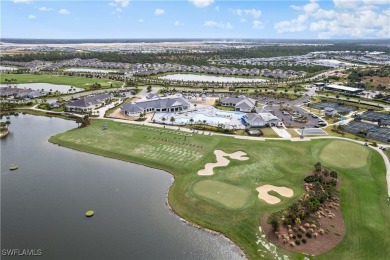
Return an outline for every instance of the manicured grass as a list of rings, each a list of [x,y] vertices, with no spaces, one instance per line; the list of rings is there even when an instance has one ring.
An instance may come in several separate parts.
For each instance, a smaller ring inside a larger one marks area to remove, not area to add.
[[[192,190],[194,194],[217,203],[221,204],[221,205],[230,209],[235,209],[242,208],[247,202],[250,195],[250,192],[242,188],[233,185],[218,181],[210,180],[202,180],[195,183],[193,186]]]
[[[354,143],[350,143],[345,141],[336,140],[338,141],[333,141],[324,147],[320,154],[320,160],[328,164],[331,164],[338,167],[347,168],[359,168],[367,165],[367,161],[369,153],[367,149],[365,149],[363,145]],[[353,160],[350,159],[353,158]]]
[[[265,128],[260,128],[260,129],[262,132],[263,133],[262,137],[278,138],[280,138],[280,136],[270,127],[263,127]]]
[[[258,230],[264,213],[280,210],[303,195],[303,178],[312,170],[315,163],[321,160],[322,151],[335,140],[329,139],[318,139],[306,142],[275,141],[254,141],[239,139],[233,137],[200,135],[184,136],[175,131],[159,131],[165,129],[148,127],[127,127],[122,124],[108,120],[95,120],[90,126],[65,132],[50,138],[50,141],[74,149],[141,164],[151,167],[162,169],[174,174],[175,180],[169,191],[169,202],[173,210],[183,218],[200,225],[223,233],[243,249],[250,259],[259,259],[261,254],[267,259],[274,259],[274,255],[263,247],[261,243],[255,243],[262,237]],[[390,253],[390,206],[386,196],[385,166],[381,156],[376,152],[368,147],[361,146],[360,153],[368,153],[365,165],[357,169],[353,163],[340,165],[338,149],[322,164],[337,171],[341,179],[341,202],[346,232],[344,239],[336,248],[315,258],[322,259],[385,259]],[[196,173],[208,162],[215,162],[214,150],[218,149],[229,153],[240,151],[247,153],[249,160],[244,161],[232,160],[228,166],[216,168],[213,176],[200,176]],[[294,190],[294,197],[284,198],[280,203],[272,205],[258,199],[256,188],[265,184],[288,187]],[[221,191],[234,190],[231,186],[247,191],[247,204],[237,209],[227,207],[228,201],[212,193],[212,188],[221,187]],[[343,140],[341,146],[350,151],[343,156],[345,161],[356,162],[355,144]],[[279,256],[287,255],[294,259],[303,259],[303,255],[282,249],[275,248]],[[109,126],[107,130],[101,129],[105,123]],[[200,191],[197,189],[200,182]]]
[[[87,90],[91,88],[91,86],[95,83],[101,84],[101,88],[110,88],[112,83],[112,87],[118,87],[122,86],[123,82],[115,81],[107,79],[88,78],[80,77],[76,77],[60,75],[46,75],[24,74],[1,74],[1,84],[6,84],[5,79],[16,79],[17,81],[12,84],[23,83],[47,83],[63,85],[68,85],[76,87],[83,88]]]

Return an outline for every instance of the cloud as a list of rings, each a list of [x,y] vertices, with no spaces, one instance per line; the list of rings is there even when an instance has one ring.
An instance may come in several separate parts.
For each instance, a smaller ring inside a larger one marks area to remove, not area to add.
[[[379,8],[377,5],[383,4],[387,1],[381,0],[358,0],[354,1],[340,0],[333,0],[334,9],[322,9],[316,0],[310,0],[308,4],[301,6],[289,6],[293,9],[302,12],[296,18],[275,23],[274,27],[278,33],[293,32],[301,32],[307,30],[317,34],[318,38],[388,38],[390,34],[390,9]]]
[[[114,0],[114,3],[109,3],[111,4],[115,4],[119,5],[123,7],[127,7],[129,4],[130,0]]]
[[[32,19],[30,20],[36,19],[36,16],[34,15],[28,15],[28,19]]]
[[[277,23],[275,23],[274,27],[277,31],[277,33],[292,32],[301,32],[306,30],[307,28],[306,22],[308,18],[308,16],[306,15],[300,15],[295,19],[282,21]]]
[[[321,38],[344,37],[353,37],[358,38],[373,37],[388,38],[390,33],[390,9],[378,13],[371,10],[367,10],[363,9],[358,11],[345,11],[339,12],[331,19],[323,19],[310,22],[310,30],[314,32],[318,32],[318,36]]]
[[[113,10],[112,14],[117,14],[122,12],[123,11],[121,7],[116,7],[114,11]]]
[[[66,9],[60,9],[58,13],[64,15],[68,15],[71,13]]]
[[[353,9],[359,6],[360,5],[372,5],[389,4],[389,1],[387,0],[333,0],[335,7],[340,8],[349,9]]]
[[[204,24],[205,27],[212,27],[224,29],[229,29],[229,30],[234,28],[230,23],[230,22],[225,23],[221,22],[218,23],[218,22],[211,20],[207,21],[205,21]]]
[[[262,23],[262,22],[258,20],[254,20],[252,23],[252,28],[258,30],[263,29],[264,27],[264,23]]]
[[[239,16],[248,15],[246,16],[251,16],[256,19],[260,17],[262,14],[261,10],[251,9],[230,9],[233,13]]]
[[[52,11],[55,9],[51,8],[49,8],[42,6],[44,7],[39,7],[38,10],[41,11]]]
[[[239,22],[241,23],[245,23],[247,20],[245,18],[241,18]]]
[[[109,2],[108,5],[109,5],[116,8],[115,9],[112,13],[114,15],[116,15],[122,12],[123,12],[123,8],[127,8],[127,7],[129,4],[130,0],[114,0],[114,2]],[[121,17],[119,16],[118,16],[119,18]]]
[[[215,1],[213,0],[189,0],[189,2],[191,2],[194,6],[198,8],[202,8],[206,7],[210,5]]]
[[[303,6],[290,5],[290,9],[291,8],[298,11],[304,11],[306,13],[314,13],[317,9],[318,11],[319,7],[318,0],[310,0],[310,3],[307,4]]]
[[[13,2],[18,4],[19,3],[25,3],[29,4],[35,1],[33,0],[13,0]]]
[[[145,21],[143,19],[139,19],[138,21],[139,23],[143,23]]]
[[[179,21],[175,21],[174,24],[174,26],[183,26],[184,24]]]
[[[154,15],[163,15],[165,12],[165,10],[157,8],[157,10],[156,8],[154,13],[156,14]]]

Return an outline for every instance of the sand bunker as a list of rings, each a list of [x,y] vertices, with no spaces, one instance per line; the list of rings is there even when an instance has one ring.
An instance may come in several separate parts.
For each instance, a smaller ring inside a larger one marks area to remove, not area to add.
[[[275,204],[280,202],[281,200],[278,198],[274,196],[268,194],[269,191],[274,191],[280,194],[281,196],[286,197],[292,197],[293,195],[293,190],[289,188],[270,185],[264,185],[262,186],[261,186],[256,189],[259,193],[258,197],[263,200],[270,204]]]
[[[214,174],[213,169],[213,168],[218,167],[223,167],[228,165],[230,161],[226,158],[224,157],[229,157],[232,159],[241,160],[239,161],[247,160],[250,158],[245,155],[248,155],[244,152],[240,151],[230,154],[226,153],[221,150],[215,150],[214,153],[216,156],[217,162],[215,163],[206,163],[205,168],[198,171],[198,175],[202,175],[207,176],[212,175]]]

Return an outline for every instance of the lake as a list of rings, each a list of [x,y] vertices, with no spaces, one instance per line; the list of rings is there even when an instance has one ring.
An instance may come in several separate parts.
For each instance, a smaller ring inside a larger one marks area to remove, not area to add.
[[[2,249],[41,249],[43,254],[39,259],[241,259],[241,251],[233,244],[220,236],[216,236],[183,223],[177,216],[170,212],[166,204],[166,194],[173,180],[172,176],[166,172],[130,163],[79,152],[52,144],[47,141],[49,137],[77,126],[75,122],[54,118],[21,115],[11,117],[10,135],[1,141],[1,241]],[[90,209],[95,210],[95,215],[89,219],[83,214]],[[20,167],[15,171],[8,170],[11,163]],[[8,259],[18,259],[13,256]]]
[[[115,73],[119,71],[117,70],[101,69],[97,69],[81,68],[71,68],[63,70],[66,72],[85,72],[102,73]]]
[[[85,89],[73,87],[73,89],[71,92],[67,92],[71,89],[72,86],[68,85],[61,85],[46,83],[26,83],[16,84],[12,83],[14,84],[0,84],[0,87],[10,87],[8,86],[15,87],[25,89],[39,90],[43,89],[44,91],[49,92],[51,89],[53,92],[58,91],[61,93],[73,93],[82,91]]]
[[[245,82],[266,82],[266,80],[257,78],[243,78],[235,77],[213,76],[205,75],[187,74],[169,74],[171,75],[162,76],[158,78],[162,79],[180,81],[189,81],[210,82],[217,82],[226,83]]]
[[[14,67],[2,66],[0,66],[0,71],[7,71],[16,70],[19,68]]]

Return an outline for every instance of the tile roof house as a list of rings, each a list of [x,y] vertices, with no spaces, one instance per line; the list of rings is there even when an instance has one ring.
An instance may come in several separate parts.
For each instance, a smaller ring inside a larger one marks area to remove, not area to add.
[[[138,101],[125,104],[121,107],[121,109],[125,115],[132,116],[138,116],[142,113],[149,112],[176,112],[185,110],[189,108],[191,104],[187,99],[182,96],[178,96],[160,97],[147,100]]]
[[[91,96],[83,97],[79,99],[69,102],[66,106],[68,110],[73,111],[79,110],[86,111],[89,109],[97,107],[104,104],[104,103],[112,98],[112,94],[102,93],[104,94],[99,94]]]
[[[256,100],[250,98],[242,97],[229,97],[221,100],[221,105],[224,106],[234,107],[235,109],[235,111],[246,112],[251,112],[256,106]]]

